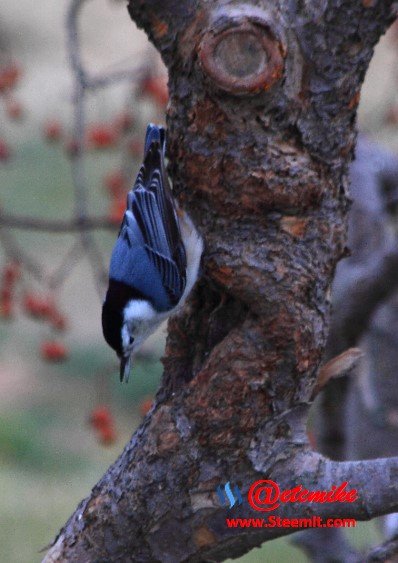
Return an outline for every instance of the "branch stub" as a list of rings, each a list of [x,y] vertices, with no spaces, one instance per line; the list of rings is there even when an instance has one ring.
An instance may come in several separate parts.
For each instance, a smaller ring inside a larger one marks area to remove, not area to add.
[[[259,22],[256,18],[256,22],[231,20],[229,26],[207,32],[204,36],[199,47],[199,59],[203,70],[219,88],[235,95],[253,95],[268,90],[282,77],[284,65],[283,57],[284,53],[282,45],[271,30],[268,22]]]

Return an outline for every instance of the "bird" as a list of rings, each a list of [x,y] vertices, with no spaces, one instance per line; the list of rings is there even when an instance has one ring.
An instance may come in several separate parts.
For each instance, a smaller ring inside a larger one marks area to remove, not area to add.
[[[128,383],[132,355],[165,319],[176,313],[184,304],[199,276],[201,258],[203,251],[203,240],[188,214],[179,207],[173,196],[165,166],[166,132],[163,127],[150,123],[147,128],[144,149],[144,158],[133,188],[127,194],[126,209],[110,261],[108,287],[102,309],[102,326],[104,338],[120,359],[120,380]]]

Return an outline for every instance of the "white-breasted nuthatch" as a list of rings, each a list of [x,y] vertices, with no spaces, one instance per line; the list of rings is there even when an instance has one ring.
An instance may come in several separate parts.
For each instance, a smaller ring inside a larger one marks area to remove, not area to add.
[[[161,323],[183,305],[197,279],[203,247],[203,242],[187,213],[179,209],[173,198],[165,167],[165,128],[150,124],[147,129],[143,162],[134,186],[127,196],[127,206],[110,262],[109,285],[102,310],[102,323],[104,338],[115,351],[120,359],[120,381],[128,381],[131,364],[131,355]]]

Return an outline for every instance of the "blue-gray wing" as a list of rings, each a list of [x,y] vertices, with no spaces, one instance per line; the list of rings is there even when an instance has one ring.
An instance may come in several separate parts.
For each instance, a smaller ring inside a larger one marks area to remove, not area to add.
[[[132,244],[136,240],[141,239],[148,257],[158,273],[172,305],[176,305],[182,296],[186,282],[186,258],[185,249],[181,236],[178,219],[165,168],[164,159],[165,134],[163,129],[149,124],[146,141],[146,152],[143,164],[137,177],[134,188],[128,195],[126,216],[122,225],[128,225]]]
[[[131,212],[127,210],[116,243],[113,249],[110,265],[110,279],[122,283],[126,290],[121,296],[120,287],[117,297],[122,299],[121,309],[127,301],[132,298],[149,299],[157,311],[166,311],[173,307],[170,297],[156,266],[150,258],[140,230]]]

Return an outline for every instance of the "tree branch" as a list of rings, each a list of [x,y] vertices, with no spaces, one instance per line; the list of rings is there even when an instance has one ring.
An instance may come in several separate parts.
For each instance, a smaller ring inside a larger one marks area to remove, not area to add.
[[[107,217],[84,217],[83,219],[75,218],[68,220],[35,218],[27,216],[15,216],[8,213],[4,213],[0,212],[0,226],[16,229],[60,233],[66,233],[83,231],[88,230],[116,230],[115,224]]]
[[[133,0],[129,2],[128,9],[131,17],[139,27],[144,29],[150,39],[159,50],[164,58],[171,62],[172,58],[172,52],[176,45],[175,39],[176,33],[186,28],[188,22],[194,17],[195,11],[199,9],[200,3],[198,0]]]
[[[335,304],[330,337],[334,344],[333,354],[337,351],[336,346],[343,348],[356,345],[360,338],[367,329],[371,318],[377,307],[391,295],[395,292],[398,285],[398,246],[385,251],[381,250],[379,254],[375,254],[372,260],[367,263],[361,268],[356,268],[357,278],[352,279],[350,284],[345,284],[346,293],[344,298]]]
[[[288,533],[288,529],[229,529],[225,523],[226,511],[217,500],[215,488],[226,481],[239,482],[246,493],[254,480],[267,477],[284,487],[301,484],[323,489],[347,480],[358,489],[359,500],[353,504],[280,506],[280,514],[355,517],[363,519],[398,509],[397,459],[338,464],[308,450],[305,430],[308,407],[325,344],[329,314],[328,295],[336,263],[344,252],[345,234],[347,171],[355,139],[354,123],[359,89],[375,43],[390,21],[391,1],[377,2],[368,12],[360,2],[267,2],[147,2],[131,0],[130,13],[154,40],[169,68],[170,103],[168,117],[170,172],[180,205],[188,211],[207,242],[202,279],[183,311],[170,321],[162,385],[154,407],[119,458],[68,521],[46,561],[79,560],[168,561],[216,561],[238,556],[263,541]],[[254,513],[243,504],[235,514],[252,517]]]
[[[333,287],[333,316],[329,335],[328,354],[333,356],[356,344],[367,329],[372,316],[379,305],[395,292],[398,285],[398,241],[389,233],[386,209],[395,203],[398,186],[398,157],[360,136],[356,152],[356,157],[350,168],[350,184],[353,201],[349,224],[349,245],[351,256],[339,264]]]
[[[42,284],[45,280],[43,269],[39,263],[24,252],[11,233],[0,227],[0,242],[6,254],[6,256],[14,262],[21,264],[22,263],[27,271],[38,281]]]
[[[105,74],[99,75],[95,75],[85,79],[86,88],[94,90],[98,88],[101,88],[113,85],[117,82],[127,80],[136,80],[145,73],[142,65],[132,69],[118,70]]]
[[[111,560],[140,561],[221,561],[228,557],[235,557],[266,541],[295,531],[276,527],[246,529],[243,533],[235,528],[227,528],[225,518],[231,516],[219,502],[215,493],[217,479],[230,478],[223,475],[221,464],[200,456],[202,471],[206,470],[207,479],[198,487],[179,489],[178,505],[180,509],[177,514],[171,513],[170,502],[175,506],[176,501],[172,499],[174,476],[170,474],[154,474],[154,464],[158,469],[164,461],[179,472],[187,461],[180,432],[173,436],[175,429],[168,426],[172,418],[168,409],[155,410],[153,423],[143,425],[136,436],[152,453],[152,462],[142,457],[138,441],[126,449],[114,467],[112,480],[105,476],[93,491],[92,496],[82,502],[46,557],[44,563],[66,560],[89,561],[101,555]],[[282,491],[300,485],[309,490],[329,490],[333,486],[348,480],[350,489],[356,488],[361,493],[358,502],[329,504],[301,503],[282,504],[271,514],[283,518],[296,518],[318,516],[322,518],[351,518],[366,520],[398,509],[398,457],[362,462],[334,462],[302,448],[291,455],[291,444],[277,445],[270,439],[265,439],[255,453],[260,456],[262,448],[271,446],[272,450],[265,453],[271,465],[263,464],[262,471],[256,472],[246,466],[239,469],[233,474],[234,480],[240,480],[244,503],[233,512],[233,517],[242,518],[263,517],[264,513],[256,513],[248,505],[246,498],[251,483],[259,479],[276,479]],[[289,418],[269,423],[260,430],[279,431]],[[154,493],[157,489],[157,504],[150,511],[155,513],[156,526],[144,499],[150,499]],[[158,449],[151,435],[155,422],[164,424],[157,434],[160,438]],[[127,529],[133,529],[138,525],[145,538],[143,543],[140,534],[123,535]],[[109,522],[108,505],[118,506],[117,516]],[[138,481],[131,481],[131,473],[124,471],[128,467],[135,467],[135,475]],[[192,458],[186,466],[194,469]],[[187,522],[192,529],[187,536]],[[275,463],[275,453],[281,461]],[[109,537],[113,537],[117,540],[109,543]],[[294,425],[290,429],[297,433]]]

